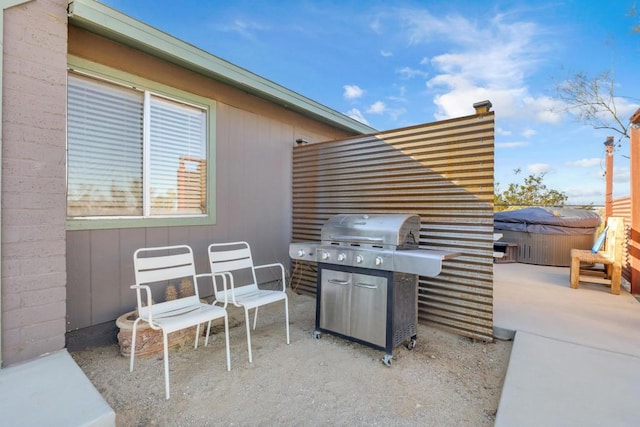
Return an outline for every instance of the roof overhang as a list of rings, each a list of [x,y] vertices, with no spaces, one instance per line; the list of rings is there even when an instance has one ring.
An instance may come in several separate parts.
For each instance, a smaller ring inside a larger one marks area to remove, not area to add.
[[[298,113],[354,134],[365,134],[378,132],[377,130],[345,115],[251,72],[226,61],[192,45],[126,15],[94,0],[71,0],[68,6],[68,18],[70,24],[87,30],[119,43],[126,45],[187,69],[219,81]]]

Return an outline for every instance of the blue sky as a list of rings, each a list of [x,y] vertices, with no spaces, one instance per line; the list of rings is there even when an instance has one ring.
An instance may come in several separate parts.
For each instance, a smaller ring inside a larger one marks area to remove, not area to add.
[[[545,172],[545,185],[569,195],[568,204],[604,204],[605,139],[609,134],[616,138],[614,198],[629,194],[629,142],[608,130],[597,130],[577,122],[573,116],[563,111],[554,93],[556,85],[580,71],[594,77],[606,71],[614,72],[617,113],[625,122],[640,106],[640,88],[632,73],[640,68],[640,34],[631,30],[640,20],[628,14],[635,0],[555,1],[472,0],[394,1],[288,1],[104,0],[105,4],[141,21],[380,130],[385,130],[473,114],[473,103],[490,99],[496,119],[495,178],[503,190],[512,182],[521,182],[528,174]]]

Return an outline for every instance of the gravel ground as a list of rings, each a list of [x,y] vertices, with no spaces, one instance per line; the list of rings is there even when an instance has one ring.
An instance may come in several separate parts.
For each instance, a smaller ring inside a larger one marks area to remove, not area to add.
[[[412,351],[401,345],[395,349],[391,368],[380,362],[384,352],[324,334],[320,339],[313,339],[315,320],[315,299],[307,295],[290,295],[291,344],[286,346],[281,303],[261,309],[257,329],[252,333],[253,363],[248,363],[242,310],[231,306],[228,313],[234,320],[230,333],[231,371],[226,371],[223,334],[213,334],[208,346],[195,349],[189,345],[171,350],[169,355],[171,390],[171,400],[165,400],[162,354],[137,359],[133,373],[129,373],[128,358],[121,356],[117,344],[70,353],[116,413],[117,426],[307,425],[372,425],[493,426],[512,343],[503,341],[492,343],[477,342],[424,324],[419,324],[417,345]]]

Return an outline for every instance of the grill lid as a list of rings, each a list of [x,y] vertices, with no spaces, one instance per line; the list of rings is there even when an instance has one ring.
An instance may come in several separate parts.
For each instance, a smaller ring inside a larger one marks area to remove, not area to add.
[[[420,217],[414,214],[343,214],[333,216],[326,222],[321,231],[321,242],[302,242],[290,244],[289,253],[292,259],[316,262],[325,267],[331,264],[357,269],[371,269],[416,274],[428,277],[434,277],[440,274],[443,260],[459,256],[457,253],[423,249],[419,249]]]
[[[355,245],[359,244],[370,245],[374,247],[393,248],[406,245],[418,245],[420,228],[420,216],[412,214],[341,214],[330,217],[321,230],[321,239],[323,244],[342,244]]]

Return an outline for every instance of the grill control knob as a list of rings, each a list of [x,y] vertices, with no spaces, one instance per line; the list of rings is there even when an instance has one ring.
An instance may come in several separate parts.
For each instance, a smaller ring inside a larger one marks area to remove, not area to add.
[[[345,260],[346,258],[346,254],[344,253],[340,253],[339,255],[338,253],[337,260],[341,262]]]
[[[324,260],[328,260],[329,258],[330,257],[328,252],[323,252],[321,258]]]
[[[362,263],[363,261],[364,260],[362,255],[357,255],[355,259],[358,264]]]
[[[305,251],[303,249],[299,249],[297,252],[297,256],[299,257],[303,257],[305,255]]]
[[[382,265],[383,264],[383,260],[382,257],[378,256],[375,259],[375,265],[378,266]]]

